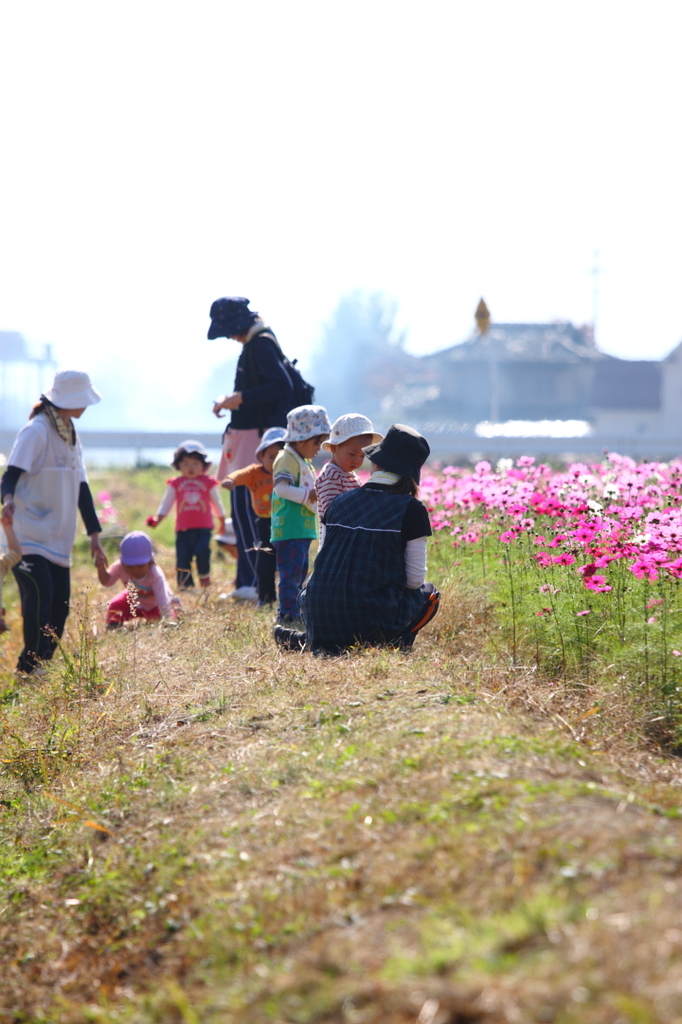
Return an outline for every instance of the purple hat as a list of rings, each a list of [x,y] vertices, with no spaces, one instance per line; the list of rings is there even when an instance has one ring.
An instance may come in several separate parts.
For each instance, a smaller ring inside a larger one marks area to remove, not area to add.
[[[141,531],[134,531],[127,534],[120,543],[120,549],[121,561],[127,565],[142,565],[153,560],[153,547],[152,542],[148,535]]]

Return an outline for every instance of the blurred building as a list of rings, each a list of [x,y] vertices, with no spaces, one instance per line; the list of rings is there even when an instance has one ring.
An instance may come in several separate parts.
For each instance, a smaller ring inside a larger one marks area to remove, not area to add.
[[[576,327],[570,321],[542,324],[492,324],[487,332],[436,353],[414,359],[402,382],[382,399],[383,418],[395,420],[401,418],[425,429],[467,429],[481,422],[502,423],[510,421],[583,420],[590,423],[595,434],[682,436],[682,344],[663,360],[622,360],[597,349],[590,326]]]
[[[17,332],[0,331],[0,429],[9,430],[16,430],[25,423],[30,409],[51,381],[55,368],[50,346],[46,345],[39,353],[31,349],[21,334]]]

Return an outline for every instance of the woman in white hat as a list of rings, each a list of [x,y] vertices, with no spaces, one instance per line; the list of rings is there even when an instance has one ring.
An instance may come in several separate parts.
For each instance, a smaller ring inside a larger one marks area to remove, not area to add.
[[[90,539],[90,549],[95,565],[108,564],[98,538],[101,530],[84,468],[82,450],[73,422],[81,416],[86,407],[99,402],[102,396],[92,387],[88,374],[80,371],[67,370],[56,373],[53,385],[33,408],[28,422],[17,435],[1,484],[1,501],[14,514],[14,526],[22,551],[22,560],[13,570],[20,591],[24,629],[24,646],[18,662],[18,670],[29,675],[45,661],[50,660],[63,633],[69,610],[71,558],[79,510]]]

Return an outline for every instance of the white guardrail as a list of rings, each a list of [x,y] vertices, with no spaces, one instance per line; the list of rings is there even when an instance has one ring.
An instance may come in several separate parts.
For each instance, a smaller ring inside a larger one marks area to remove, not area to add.
[[[499,437],[485,438],[472,433],[426,431],[425,435],[431,447],[433,459],[517,457],[521,455],[548,456],[560,457],[568,455],[601,457],[604,453],[612,451],[642,459],[668,459],[682,456],[682,439],[656,436],[643,436],[592,435],[577,437]],[[221,433],[160,432],[83,431],[79,434],[86,456],[88,449],[107,450],[125,449],[139,452],[150,449],[173,449],[188,437],[198,440],[211,450],[219,449],[221,445]],[[0,430],[0,452],[8,456],[16,435],[16,431]]]

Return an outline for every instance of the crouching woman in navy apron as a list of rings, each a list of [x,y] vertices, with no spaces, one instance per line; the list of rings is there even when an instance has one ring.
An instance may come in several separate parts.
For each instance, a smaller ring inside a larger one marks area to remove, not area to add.
[[[306,628],[305,633],[275,626],[275,641],[284,649],[339,654],[357,645],[411,648],[417,633],[437,613],[440,595],[432,584],[425,582],[427,541],[432,532],[426,507],[416,498],[421,469],[431,451],[426,441],[415,429],[401,425],[393,425],[382,441],[362,449],[373,465],[372,477],[364,486],[337,496],[325,513],[326,540],[315,561],[314,570],[299,599]]]

